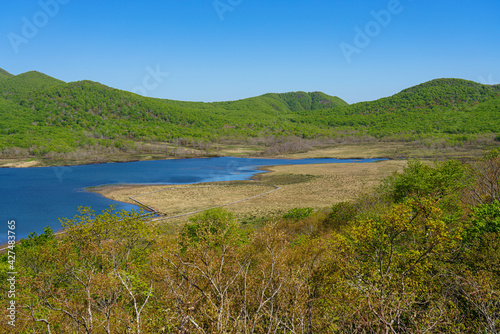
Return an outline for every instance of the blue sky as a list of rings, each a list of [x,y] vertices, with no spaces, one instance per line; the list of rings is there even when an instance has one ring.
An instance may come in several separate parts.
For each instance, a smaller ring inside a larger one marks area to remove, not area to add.
[[[471,1],[443,0],[307,0],[151,0],[147,1],[115,0],[21,0],[3,2],[0,14],[0,67],[14,74],[37,70],[67,82],[88,79],[113,87],[154,97],[192,101],[220,101],[240,99],[270,92],[307,91],[320,91],[340,97],[350,103],[375,99],[394,94],[405,88],[436,78],[448,77],[461,78],[484,83],[500,83],[500,0]]]

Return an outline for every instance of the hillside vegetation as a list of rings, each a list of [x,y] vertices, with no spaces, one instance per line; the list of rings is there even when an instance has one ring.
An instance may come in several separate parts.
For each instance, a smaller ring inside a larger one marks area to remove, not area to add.
[[[430,164],[412,160],[402,172],[391,176],[375,189],[359,196],[354,201],[336,203],[324,211],[300,206],[279,217],[265,217],[260,222],[237,221],[232,213],[220,208],[205,211],[180,224],[153,226],[147,217],[136,213],[107,211],[97,215],[89,208],[80,208],[80,214],[62,222],[66,232],[56,237],[48,227],[42,235],[33,234],[15,247],[16,291],[16,327],[7,326],[8,309],[4,308],[0,323],[8,333],[325,333],[497,333],[500,326],[500,155],[495,151],[483,159],[464,164],[451,160]],[[0,257],[0,274],[2,293],[8,294],[7,273],[13,260],[5,254]]]
[[[458,135],[464,138],[470,135],[485,133],[496,133],[500,131],[500,90],[499,86],[482,85],[474,82],[456,79],[438,79],[405,90],[393,96],[369,102],[364,102],[331,110],[327,113],[320,111],[320,123],[335,128],[348,126],[379,138],[390,137],[403,140],[410,140],[417,137],[444,135]],[[310,114],[302,112],[302,121],[307,121]]]
[[[8,77],[12,77],[13,75],[10,73],[0,68],[0,78]]]
[[[431,141],[440,139],[454,145],[473,140],[479,136],[500,133],[500,87],[480,84],[460,79],[439,79],[407,89],[391,97],[349,105],[341,99],[318,92],[297,92],[278,94],[272,93],[241,100],[215,103],[189,102],[148,98],[88,81],[66,83],[35,71],[13,76],[2,70],[0,74],[0,149],[3,155],[20,154],[44,156],[59,152],[67,152],[102,147],[124,150],[134,148],[137,143],[173,143],[184,146],[223,142],[244,143],[251,142],[268,143],[270,138],[286,141],[290,137],[314,140],[359,140],[408,141]]]

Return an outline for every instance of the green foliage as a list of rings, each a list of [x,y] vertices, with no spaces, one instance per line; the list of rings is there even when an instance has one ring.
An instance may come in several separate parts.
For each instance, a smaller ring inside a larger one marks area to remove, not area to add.
[[[465,192],[466,196],[465,201],[470,205],[474,206],[480,204],[491,204],[496,201],[500,201],[500,158],[498,149],[494,150],[490,150],[485,156],[470,163],[468,168],[470,181],[471,179],[472,186],[468,187]]]
[[[466,179],[466,169],[458,161],[450,160],[442,162],[436,162],[434,166],[430,166],[419,160],[410,160],[407,166],[401,174],[396,173],[385,182],[385,190],[392,201],[399,203],[410,197],[427,197],[431,196],[437,199],[449,199],[456,198],[467,184]]]
[[[468,248],[465,252],[463,258],[467,267],[473,271],[479,273],[491,273],[497,279],[500,287],[500,232],[483,232],[482,234],[478,234],[474,240],[467,244]]]
[[[184,249],[190,245],[197,244],[205,244],[209,247],[213,248],[217,248],[227,243],[232,243],[239,242],[240,236],[237,223],[235,221],[234,215],[223,208],[217,207],[202,212],[194,216],[189,219],[190,223],[186,224],[181,233],[182,239],[181,244],[183,245]]]
[[[4,97],[5,96],[14,100],[21,97],[25,96],[30,93],[54,86],[64,84],[64,82],[51,77],[41,73],[35,71],[31,71],[15,76],[8,76],[0,81],[0,91]]]
[[[290,209],[287,213],[283,215],[283,218],[288,219],[297,220],[297,221],[305,218],[309,216],[313,213],[314,209],[309,207],[305,208],[296,208]]]
[[[48,241],[54,240],[54,233],[51,227],[50,226],[46,226],[43,233],[38,235],[35,231],[29,234],[27,239],[23,240],[24,241],[20,244],[22,248],[28,248],[37,246],[41,246],[45,245]]]
[[[470,222],[470,226],[465,232],[465,240],[470,243],[479,237],[486,233],[500,233],[500,204],[497,200],[490,204],[482,204],[472,208],[471,218]]]
[[[333,205],[330,212],[325,220],[323,224],[325,229],[339,231],[342,227],[347,226],[349,222],[355,218],[356,214],[356,207],[352,203],[346,202],[340,202]]]
[[[279,94],[271,93],[263,95],[265,97],[270,97],[279,101],[285,104],[292,112],[305,111],[324,109],[331,108],[348,105],[346,102],[337,97],[329,96],[321,92],[305,93],[307,92],[291,92],[287,93],[283,93]]]
[[[45,265],[46,258],[41,254],[45,253],[52,248],[57,248],[58,241],[55,238],[55,236],[51,228],[47,226],[42,234],[32,233],[25,239],[15,245],[14,251],[16,258],[16,267],[24,268],[22,270],[24,276],[35,276],[42,272]],[[8,253],[6,252],[0,256],[0,267],[8,262]],[[1,272],[0,276],[3,278],[5,273],[13,270],[6,270]]]
[[[60,220],[63,228],[67,231],[67,238],[79,247],[90,244],[101,245],[112,239],[119,240],[125,248],[130,249],[139,245],[147,242],[149,232],[149,228],[146,224],[151,214],[146,214],[142,211],[134,211],[136,210],[127,211],[123,210],[118,212],[114,212],[114,206],[110,206],[110,208],[97,215],[90,207],[78,207],[79,214],[70,219],[64,219]]]
[[[209,141],[228,140],[240,142],[253,138],[273,137],[278,138],[295,137],[308,139],[370,136],[383,140],[443,142],[447,145],[463,145],[478,134],[500,133],[500,112],[500,88],[457,79],[440,79],[407,89],[391,97],[349,105],[339,98],[330,96],[320,92],[297,92],[278,94],[273,93],[236,101],[208,103],[153,99],[114,89],[89,81],[66,83],[37,72],[30,72],[15,76],[3,75],[0,79],[0,150],[15,147],[29,149],[31,154],[42,155],[52,152],[65,152],[94,145],[126,149],[122,144],[124,140],[133,141],[169,142],[180,141],[185,147],[196,141]]]
[[[340,129],[354,131],[380,138],[408,141],[429,138],[446,138],[453,139],[464,134],[473,134],[497,132],[499,117],[498,111],[500,106],[499,88],[458,79],[438,79],[405,90],[393,96],[369,102],[363,102],[330,110],[318,110],[315,114],[316,122]],[[298,122],[305,122],[310,113],[302,113],[294,119]]]
[[[0,68],[0,79],[10,77],[14,76],[12,74]]]

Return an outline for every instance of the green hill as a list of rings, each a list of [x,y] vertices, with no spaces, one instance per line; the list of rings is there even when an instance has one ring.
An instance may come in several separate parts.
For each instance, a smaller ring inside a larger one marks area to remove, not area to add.
[[[464,140],[469,135],[492,133],[500,133],[500,111],[498,104],[500,93],[499,86],[484,85],[469,81],[458,79],[437,79],[404,90],[392,96],[374,101],[357,103],[352,105],[316,112],[317,121],[325,126],[352,131],[381,138],[401,140],[412,140],[432,137],[436,138],[442,135],[460,135]],[[311,113],[303,112],[294,119],[299,122],[306,122],[311,119]]]
[[[264,95],[266,97],[270,97],[283,103],[292,111],[296,112],[301,111],[313,110],[331,108],[348,105],[345,101],[337,97],[333,97],[320,92],[307,93],[305,92],[291,92],[287,93],[278,94],[272,93]]]
[[[46,88],[57,85],[64,84],[64,81],[59,80],[51,77],[42,73],[35,71],[31,71],[15,76],[7,77],[0,81],[0,92],[5,96],[10,96],[14,99],[24,96],[29,93],[30,93]]]
[[[11,77],[14,76],[10,73],[0,68],[0,79],[5,78]]]
[[[269,112],[292,112],[308,110],[313,110],[330,108],[340,106],[349,105],[338,97],[330,96],[320,92],[305,93],[307,92],[291,92],[280,94],[270,93],[255,97],[240,100],[208,103],[198,102],[186,102],[171,100],[162,100],[169,104],[203,110],[218,109],[238,111],[236,110],[257,110]]]
[[[458,109],[473,105],[487,100],[496,97],[500,91],[499,87],[484,85],[470,81],[459,79],[436,79],[404,90],[398,93],[393,96],[375,101],[355,104],[350,109],[352,113],[373,113],[383,111],[400,111],[409,110],[418,111],[422,109],[430,109],[430,110],[449,107]]]
[[[318,92],[271,93],[241,100],[209,103],[177,101],[143,97],[132,93],[115,89],[90,81],[67,83],[34,71],[15,76],[5,77],[0,80],[0,149],[12,147],[28,148],[36,154],[44,154],[52,151],[63,152],[95,145],[122,147],[125,142],[171,142],[181,140],[185,143],[196,141],[215,142],[220,141],[245,142],[252,138],[260,138],[297,136],[303,138],[333,138],[349,136],[361,137],[370,136],[385,140],[402,140],[406,141],[442,138],[453,141],[460,140],[465,141],[478,134],[500,133],[500,85],[490,86],[459,79],[438,79],[406,89],[393,96],[373,101],[349,105],[341,99]]]

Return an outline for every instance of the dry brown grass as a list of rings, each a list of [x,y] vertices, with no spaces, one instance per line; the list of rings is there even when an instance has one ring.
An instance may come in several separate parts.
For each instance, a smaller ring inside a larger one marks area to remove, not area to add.
[[[217,154],[223,156],[229,156],[244,157],[260,155],[264,149],[262,146],[252,145],[219,145],[217,148]]]
[[[406,165],[406,161],[400,160],[392,160],[373,163],[349,163],[277,166],[265,168],[271,173],[260,174],[257,180],[228,183],[206,184],[183,186],[115,186],[100,188],[95,190],[110,199],[137,204],[128,197],[132,197],[168,216],[191,212],[225,204],[263,193],[273,189],[270,185],[277,185],[280,189],[259,197],[229,205],[227,209],[233,212],[240,217],[261,217],[273,214],[280,214],[294,207],[306,207],[321,208],[328,207],[337,202],[350,200],[354,198],[360,193],[378,185],[381,180],[395,171],[399,171]]]
[[[0,167],[22,168],[35,167],[40,166],[42,165],[40,161],[34,160],[29,160],[9,159],[0,159]]]
[[[398,158],[441,159],[445,158],[466,159],[482,156],[492,145],[470,144],[463,147],[426,147],[422,144],[401,142],[374,142],[335,144],[319,144],[305,147],[301,152],[276,155],[265,155],[264,152],[268,151],[269,147],[262,144],[214,144],[206,149],[181,147],[166,143],[136,143],[137,147],[125,152],[117,149],[99,148],[82,149],[74,152],[62,153],[49,153],[43,157],[25,156],[3,156],[0,160],[0,167],[31,167],[90,164],[95,163],[118,162],[196,157],[215,156],[256,157],[297,159],[316,158]],[[36,164],[30,160],[37,160]]]
[[[246,184],[225,185],[217,184],[208,185],[176,186],[172,186],[159,189],[151,193],[142,194],[133,196],[133,198],[148,205],[153,208],[159,208],[160,213],[166,216],[171,216],[183,214],[217,206],[226,205],[233,202],[256,196],[276,189],[270,186],[258,183],[248,183]]]
[[[424,159],[428,158],[432,159],[453,158],[465,158],[478,157],[483,155],[486,148],[483,146],[475,146],[447,148],[428,148],[411,143],[391,142],[387,143],[379,142],[373,143],[351,144],[341,144],[318,147],[306,152],[285,154],[276,157],[280,158],[303,159],[308,158],[337,158],[341,159],[360,158],[415,158]]]

